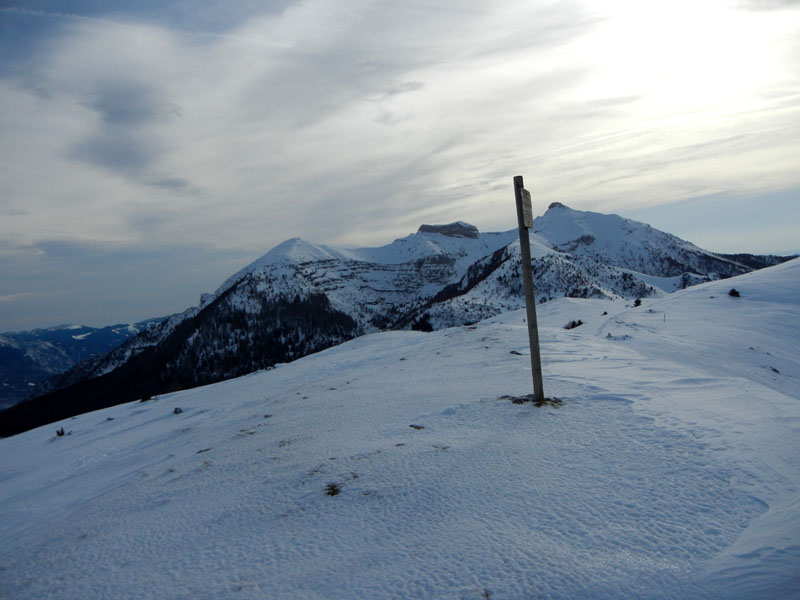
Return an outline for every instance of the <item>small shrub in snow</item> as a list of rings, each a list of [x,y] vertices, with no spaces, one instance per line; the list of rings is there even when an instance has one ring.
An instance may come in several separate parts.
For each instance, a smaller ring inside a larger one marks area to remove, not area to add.
[[[175,407],[173,411],[173,414],[181,414],[183,411],[183,409],[179,407]]]
[[[557,408],[563,404],[562,400],[558,398],[545,398],[538,402],[533,394],[529,394],[524,396],[514,396],[506,395],[500,396],[499,400],[509,400],[514,404],[523,404],[531,402],[537,407],[541,407],[547,405]]]
[[[65,435],[65,432],[63,426],[60,429],[56,430],[56,436],[61,437]]]
[[[340,485],[334,482],[326,484],[326,494],[330,496],[334,496],[338,495],[341,491]]]
[[[732,297],[740,297],[740,292],[734,288],[731,288],[731,289],[728,293],[729,296]]]
[[[412,330],[427,332],[433,332],[433,327],[430,321],[430,317],[429,313],[425,313],[416,321],[410,326]]]
[[[565,325],[562,327],[567,330],[575,328],[583,324],[583,321],[579,319],[580,320],[572,320]]]
[[[641,306],[641,302],[642,302],[640,298],[638,298],[634,301],[633,305],[634,307],[638,307]]]

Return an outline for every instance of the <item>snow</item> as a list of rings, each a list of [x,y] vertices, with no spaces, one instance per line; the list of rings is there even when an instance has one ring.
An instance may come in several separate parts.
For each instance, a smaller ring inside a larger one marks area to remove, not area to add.
[[[512,242],[515,238],[516,231],[499,233],[481,233],[477,239],[451,237],[434,233],[415,233],[380,247],[354,248],[339,248],[307,242],[299,238],[292,238],[280,244],[227,279],[215,292],[214,297],[221,295],[248,274],[266,273],[282,266],[316,262],[339,261],[346,263],[359,263],[348,268],[380,270],[392,265],[401,265],[418,260],[441,255],[456,256],[455,271],[461,274],[470,265],[479,259]],[[348,267],[345,263],[338,268]]]
[[[626,272],[639,279],[645,283],[664,292],[672,292],[680,289],[681,276],[663,277],[638,273],[628,269],[619,269],[623,272]]]
[[[515,405],[500,396],[529,394],[531,382],[524,311],[508,312],[473,326],[447,329],[428,334],[407,331],[372,334],[280,367],[218,384],[113,407],[0,440],[0,598],[441,598],[799,598],[800,592],[800,362],[796,350],[800,327],[800,259],[775,267],[644,301],[560,299],[538,306],[546,394],[564,399],[561,408]],[[577,318],[585,324],[567,331],[562,326]],[[334,482],[342,491],[329,497],[325,487]],[[62,425],[68,435],[53,435]],[[733,286],[741,297],[727,296]]]
[[[340,259],[344,257],[340,252],[327,246],[319,245],[307,242],[299,238],[292,238],[280,244],[268,252],[263,258],[264,262],[273,263],[283,262],[298,263],[320,260]]]
[[[703,262],[720,260],[716,256],[694,245],[671,234],[654,229],[650,225],[616,215],[575,210],[555,202],[544,214],[535,219],[533,231],[546,240],[555,248],[563,252],[599,258],[617,266],[633,269],[637,272],[652,275],[661,275],[660,271],[670,264],[670,260],[663,261],[668,255],[672,261],[676,259],[685,266],[693,265],[697,268],[708,268]],[[738,274],[741,270],[728,274]]]
[[[477,238],[454,237],[430,232],[419,232],[396,240],[383,247],[351,249],[349,255],[352,259],[381,264],[399,264],[441,254],[454,255],[458,257],[456,264],[459,271],[463,271],[467,266],[512,242],[517,236],[516,231],[479,233]],[[458,224],[467,227],[473,226],[459,220]]]
[[[663,239],[668,239],[677,245],[699,250],[696,246],[671,235],[653,229],[647,224],[613,214],[605,214],[588,211],[573,210],[562,204],[549,209],[546,213],[535,220],[534,231],[548,240],[555,246],[563,246],[586,235],[596,239],[588,243],[590,244],[600,241],[603,249],[617,252],[631,243],[632,236],[640,247],[657,241],[661,243]]]

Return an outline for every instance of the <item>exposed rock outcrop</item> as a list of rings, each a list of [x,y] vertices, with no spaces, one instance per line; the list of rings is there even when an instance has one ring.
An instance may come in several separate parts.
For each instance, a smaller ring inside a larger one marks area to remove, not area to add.
[[[443,225],[428,225],[424,224],[419,227],[418,233],[436,233],[451,237],[460,237],[477,239],[479,235],[479,230],[474,226],[461,221]]]

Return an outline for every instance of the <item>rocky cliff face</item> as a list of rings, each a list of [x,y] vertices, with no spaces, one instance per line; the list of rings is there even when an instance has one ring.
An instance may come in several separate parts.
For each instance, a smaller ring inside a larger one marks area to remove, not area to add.
[[[477,239],[479,235],[479,231],[475,226],[462,222],[456,222],[445,225],[421,225],[417,232],[422,233],[436,233],[447,236],[454,237],[460,237]]]

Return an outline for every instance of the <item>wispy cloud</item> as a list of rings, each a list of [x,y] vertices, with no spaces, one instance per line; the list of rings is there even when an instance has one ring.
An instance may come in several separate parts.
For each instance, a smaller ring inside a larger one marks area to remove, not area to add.
[[[383,92],[385,96],[393,96],[421,90],[426,86],[422,81],[408,81],[400,84],[388,87]]]
[[[36,296],[37,294],[30,292],[22,292],[20,293],[10,294],[4,295],[0,295],[0,303],[7,303],[16,302],[28,299]]]
[[[746,10],[761,11],[778,10],[796,8],[800,7],[800,0],[740,0],[735,5]]]

